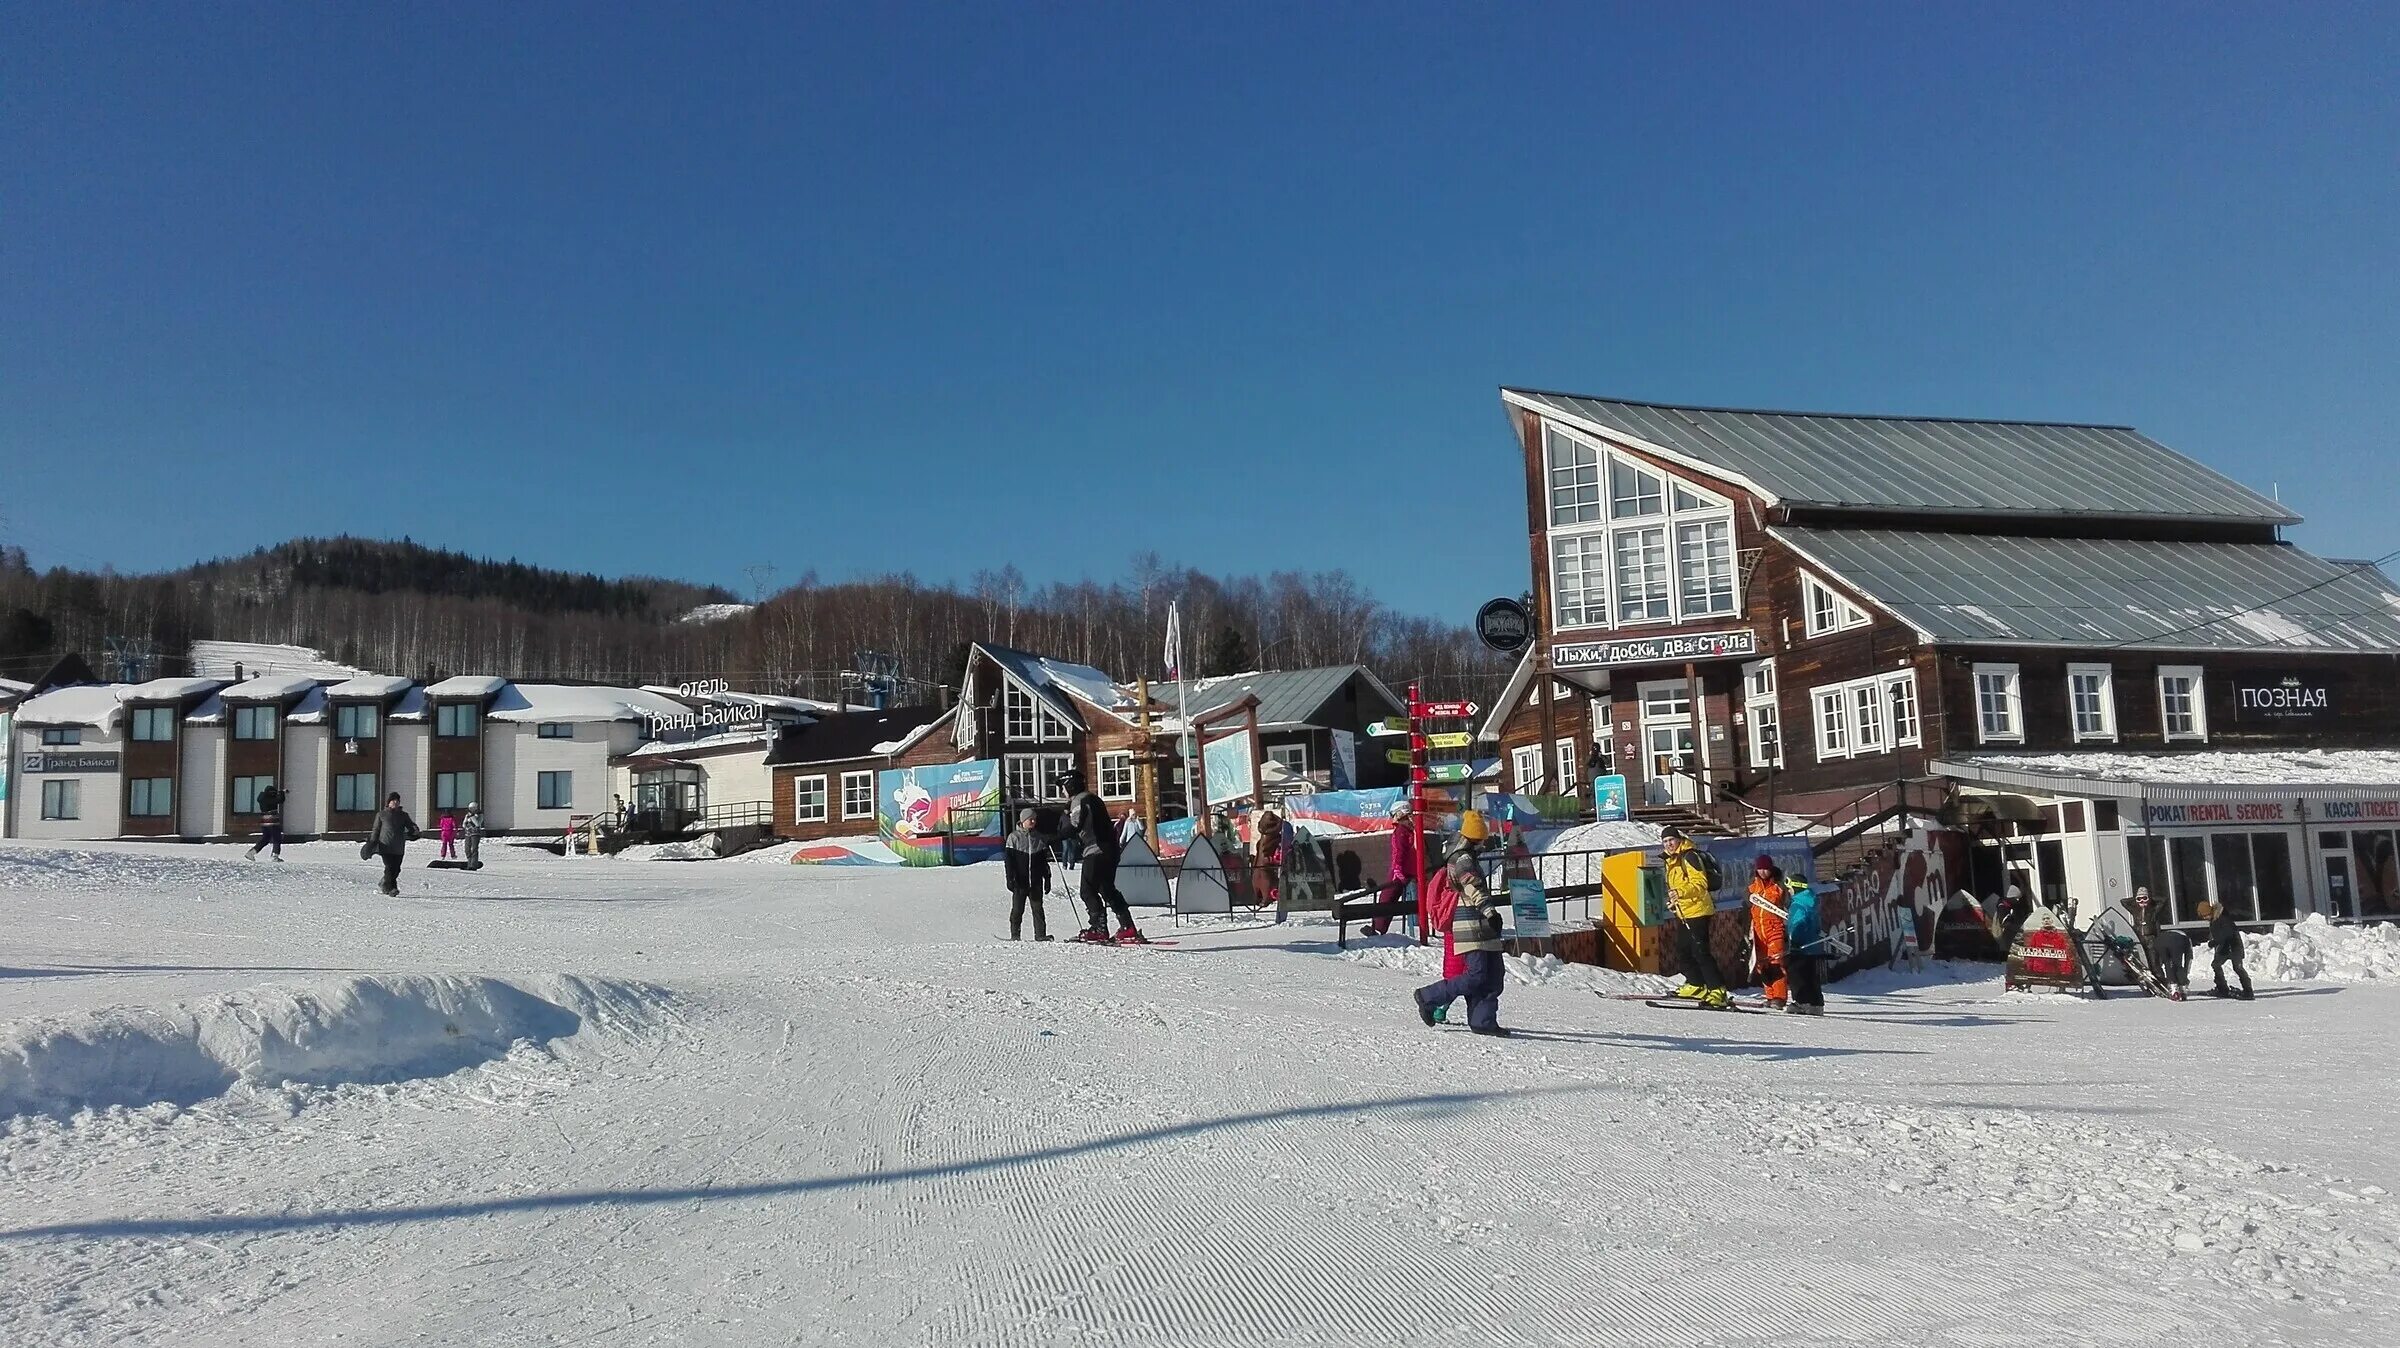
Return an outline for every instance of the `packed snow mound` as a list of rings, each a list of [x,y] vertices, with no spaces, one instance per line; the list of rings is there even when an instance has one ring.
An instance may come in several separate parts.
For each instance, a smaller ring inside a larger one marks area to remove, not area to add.
[[[746,603],[710,603],[694,607],[680,616],[679,622],[690,624],[705,624],[725,621],[741,617],[751,612],[754,606]]]
[[[1530,956],[1507,955],[1502,959],[1509,982],[1516,985],[1582,990],[1611,994],[1661,995],[1674,989],[1677,981],[1663,976],[1635,973],[1564,961],[1554,955]],[[1399,970],[1430,981],[1441,978],[1442,954],[1438,947],[1411,944],[1373,944],[1342,952],[1342,958],[1374,968]]]
[[[1554,833],[1531,831],[1532,850],[1542,854],[1605,851],[1634,850],[1658,845],[1662,831],[1654,825],[1631,819],[1590,823],[1561,829]]]
[[[614,854],[620,861],[696,861],[717,859],[719,855],[715,834],[711,833],[692,839],[686,839],[663,843],[630,845]]]
[[[2320,914],[2312,914],[2296,924],[2277,923],[2267,935],[2245,938],[2245,964],[2258,979],[2278,981],[2321,981],[2350,983],[2400,981],[2400,928],[2392,925],[2335,925]]]
[[[672,999],[663,989],[641,983],[563,975],[518,982],[473,975],[368,974],[323,981],[264,985],[209,999],[154,1008],[119,1007],[0,1023],[0,1119],[22,1114],[68,1115],[84,1109],[169,1103],[185,1107],[241,1087],[392,1082],[440,1076],[506,1056],[521,1043],[543,1044],[593,1030],[625,1035],[655,1025]]]

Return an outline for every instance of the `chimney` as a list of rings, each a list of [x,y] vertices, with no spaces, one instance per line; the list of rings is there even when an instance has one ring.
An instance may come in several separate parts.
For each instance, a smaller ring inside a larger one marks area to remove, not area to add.
[[[244,667],[242,663],[238,661],[233,666],[232,680],[236,683],[244,682]]]

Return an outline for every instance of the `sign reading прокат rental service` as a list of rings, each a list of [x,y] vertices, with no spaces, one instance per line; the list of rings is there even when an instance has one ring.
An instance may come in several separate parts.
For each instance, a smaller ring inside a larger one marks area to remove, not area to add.
[[[1553,668],[1579,668],[1755,656],[1760,646],[1754,628],[1684,635],[1670,635],[1620,640],[1558,643],[1553,645],[1551,663]]]

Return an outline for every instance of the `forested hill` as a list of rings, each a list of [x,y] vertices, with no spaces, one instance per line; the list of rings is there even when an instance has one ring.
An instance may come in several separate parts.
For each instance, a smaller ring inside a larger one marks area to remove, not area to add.
[[[461,672],[608,682],[670,682],[719,676],[746,688],[833,697],[863,651],[896,657],[915,694],[955,682],[967,642],[985,639],[1104,668],[1122,677],[1159,674],[1168,601],[1181,600],[1189,670],[1204,674],[1361,661],[1395,683],[1422,680],[1429,695],[1490,698],[1508,670],[1463,627],[1390,612],[1342,572],[1220,578],[1137,556],[1124,580],[1031,585],[1012,567],[978,573],[967,586],[928,584],[906,574],[824,583],[812,573],[753,608],[732,607],[728,590],[668,580],[569,573],[398,541],[302,539],[168,573],[135,576],[32,567],[22,550],[0,544],[0,677],[32,678],[60,654],[79,651],[100,666],[113,638],[146,641],[161,658],[153,673],[183,673],[182,657],[194,638],[298,644],[363,668],[422,677]],[[684,619],[707,605],[722,605],[707,622]]]

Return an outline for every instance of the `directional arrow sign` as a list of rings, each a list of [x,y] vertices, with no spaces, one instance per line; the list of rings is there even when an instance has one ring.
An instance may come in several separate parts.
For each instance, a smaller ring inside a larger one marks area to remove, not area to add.
[[[1472,765],[1463,763],[1429,765],[1426,774],[1426,780],[1432,782],[1461,782],[1468,780]]]
[[[1468,732],[1447,732],[1428,735],[1425,740],[1429,748],[1451,750],[1468,748],[1472,738]]]
[[[1387,749],[1387,761],[1392,764],[1402,766],[1408,765],[1412,760],[1411,751],[1404,748]]]
[[[1365,732],[1371,737],[1386,737],[1403,736],[1410,733],[1406,720],[1380,720],[1370,724]]]
[[[1447,702],[1417,703],[1412,708],[1413,714],[1421,718],[1434,719],[1465,719],[1473,717],[1479,709],[1478,704],[1470,701],[1451,701]]]

